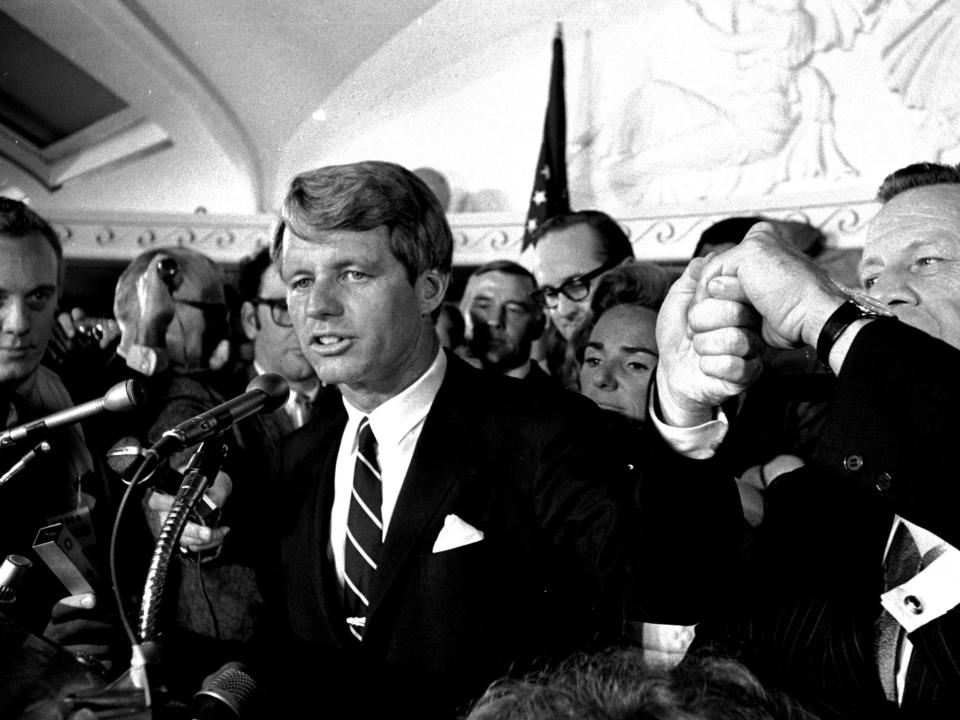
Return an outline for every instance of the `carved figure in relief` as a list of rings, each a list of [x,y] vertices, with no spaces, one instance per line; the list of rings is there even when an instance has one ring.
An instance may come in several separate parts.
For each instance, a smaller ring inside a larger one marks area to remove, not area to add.
[[[695,43],[688,52],[699,64],[686,69],[661,64],[628,98],[607,130],[616,134],[600,149],[599,182],[626,206],[644,202],[664,202],[767,193],[783,182],[822,177],[834,179],[856,173],[834,138],[833,88],[814,62],[818,54],[852,47],[857,35],[870,29],[881,0],[686,0],[692,15],[689,40]]]
[[[947,161],[949,155],[960,150],[960,94],[956,91],[960,80],[960,2],[956,0],[903,0],[903,8],[910,17],[910,22],[891,24],[891,30],[884,38],[882,53],[888,87],[902,97],[903,103],[909,108],[925,111],[918,129],[920,135],[932,148],[933,160]]]

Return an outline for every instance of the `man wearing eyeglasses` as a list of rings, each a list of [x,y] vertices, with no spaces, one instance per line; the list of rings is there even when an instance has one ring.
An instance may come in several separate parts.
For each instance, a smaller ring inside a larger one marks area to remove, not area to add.
[[[240,320],[244,334],[251,341],[253,357],[251,366],[245,369],[243,386],[258,373],[278,373],[290,384],[291,392],[284,409],[284,417],[276,414],[276,421],[284,425],[287,432],[299,427],[309,420],[313,403],[321,387],[318,377],[305,357],[293,328],[287,306],[285,287],[270,259],[268,249],[264,248],[246,263],[241,271],[238,287],[243,303],[240,309]]]
[[[552,217],[534,233],[534,272],[539,288],[531,295],[546,311],[551,324],[544,336],[543,345],[548,368],[567,387],[576,388],[576,364],[568,343],[587,316],[596,278],[605,271],[634,258],[631,243],[622,228],[607,214],[594,210],[584,210]]]

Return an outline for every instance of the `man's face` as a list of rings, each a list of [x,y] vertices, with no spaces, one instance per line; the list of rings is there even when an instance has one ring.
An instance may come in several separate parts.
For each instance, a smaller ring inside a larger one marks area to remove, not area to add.
[[[651,375],[658,361],[656,341],[656,311],[632,305],[617,305],[602,314],[590,334],[579,376],[581,393],[603,408],[637,420],[646,419],[648,392]]]
[[[473,338],[470,343],[471,351],[485,366],[502,371],[518,367],[529,361],[532,342],[539,336],[542,328],[540,311],[529,295],[536,288],[528,277],[494,271],[474,278],[472,299],[469,309],[473,331]]]
[[[279,324],[274,320],[274,315],[281,317],[285,314],[289,319],[289,314],[279,309],[273,311],[268,304],[262,303],[253,304],[245,302],[243,310],[243,323],[246,334],[253,342],[254,359],[264,372],[278,373],[290,382],[303,382],[315,376],[313,368],[307,360],[301,347],[296,333],[292,325],[286,327]],[[259,292],[259,297],[264,300],[274,300],[286,303],[286,289],[275,267],[271,265],[264,273]]]
[[[434,270],[423,272],[411,286],[404,267],[389,249],[387,228],[383,226],[367,231],[332,230],[320,232],[309,242],[287,232],[284,237],[281,270],[293,323],[302,348],[322,382],[339,385],[346,398],[362,409],[370,409],[406,388],[424,372],[435,355],[438,339],[428,315],[442,300],[448,280],[446,275]]]
[[[57,282],[57,261],[55,252],[48,242],[39,235],[16,239],[0,234],[0,387],[7,389],[15,387],[32,375],[40,364],[53,330],[58,297]]]
[[[594,270],[604,264],[600,241],[591,228],[585,225],[578,225],[548,233],[536,245],[534,251],[534,274],[540,287],[549,286],[559,289],[567,280]],[[588,313],[595,282],[590,282],[590,293],[583,300],[573,301],[561,293],[557,295],[557,306],[547,310],[548,317],[563,337],[569,341]]]
[[[943,184],[911,189],[896,196],[885,204],[870,226],[860,267],[860,278],[869,295],[887,304],[900,320],[960,349],[960,184]]]

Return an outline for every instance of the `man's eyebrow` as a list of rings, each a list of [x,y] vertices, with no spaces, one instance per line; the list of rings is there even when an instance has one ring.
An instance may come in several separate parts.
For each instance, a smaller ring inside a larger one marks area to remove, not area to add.
[[[27,295],[35,293],[44,290],[49,291],[56,292],[57,288],[57,284],[47,283],[42,283],[32,288],[26,293]],[[5,293],[9,292],[4,289],[1,291]]]

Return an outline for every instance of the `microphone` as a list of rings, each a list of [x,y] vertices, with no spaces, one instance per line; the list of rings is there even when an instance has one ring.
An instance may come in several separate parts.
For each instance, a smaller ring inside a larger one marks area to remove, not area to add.
[[[2,486],[20,472],[39,455],[48,453],[51,449],[50,443],[42,441],[31,449],[23,456],[5,473],[0,478],[0,486]]]
[[[194,720],[238,720],[249,716],[256,700],[258,688],[254,679],[247,671],[246,666],[239,662],[229,662],[205,679],[201,688],[194,696],[190,705],[190,717]]]
[[[106,453],[106,464],[112,471],[118,475],[125,484],[129,484],[133,476],[139,467],[146,452],[137,438],[126,436],[116,441]]]
[[[185,449],[218,435],[237,422],[259,412],[272,412],[283,406],[289,395],[289,385],[280,375],[273,373],[266,373],[257,376],[248,384],[246,392],[182,423],[171,429],[164,432],[162,437],[147,452],[148,456],[156,456]]]
[[[26,557],[15,554],[9,554],[0,567],[0,604],[7,604],[15,602],[17,590],[22,582],[27,570],[32,567],[32,562]]]
[[[0,435],[0,448],[8,446],[21,441],[33,439],[59,426],[73,424],[105,410],[113,412],[126,411],[143,404],[145,400],[145,393],[141,384],[132,379],[117,384],[110,388],[103,397],[69,408],[59,411],[47,416],[4,431]]]

